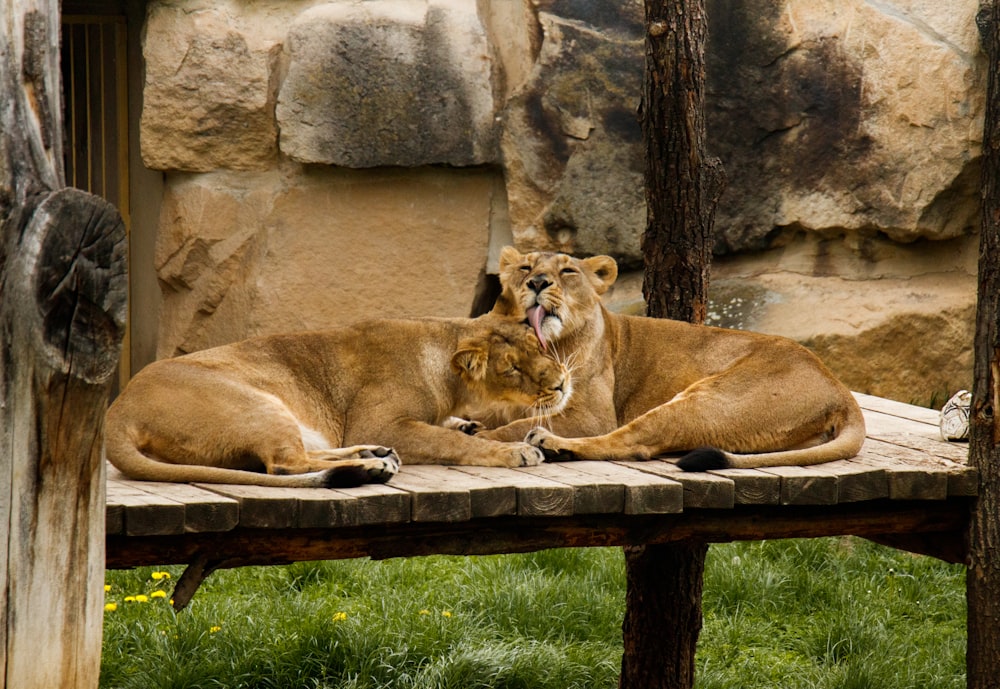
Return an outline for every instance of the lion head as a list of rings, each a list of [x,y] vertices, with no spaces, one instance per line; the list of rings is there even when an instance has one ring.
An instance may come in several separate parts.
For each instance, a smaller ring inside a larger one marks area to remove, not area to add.
[[[591,320],[600,303],[600,298],[615,281],[618,273],[616,261],[607,255],[580,259],[561,253],[536,252],[522,254],[512,247],[504,247],[500,259],[500,279],[502,291],[492,312],[524,320],[530,324],[543,348],[547,349],[548,343],[565,338],[582,328]]]
[[[528,415],[539,416],[559,414],[565,407],[573,390],[568,368],[544,351],[535,335],[518,321],[486,315],[476,320],[485,327],[482,333],[462,339],[452,357],[451,366],[478,400],[477,417],[504,420]]]

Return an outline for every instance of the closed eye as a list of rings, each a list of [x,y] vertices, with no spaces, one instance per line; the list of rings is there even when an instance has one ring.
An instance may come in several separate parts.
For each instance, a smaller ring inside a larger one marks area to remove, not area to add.
[[[578,273],[579,272],[575,269],[570,267],[565,267],[567,268],[564,268],[559,272],[563,275],[574,275]]]

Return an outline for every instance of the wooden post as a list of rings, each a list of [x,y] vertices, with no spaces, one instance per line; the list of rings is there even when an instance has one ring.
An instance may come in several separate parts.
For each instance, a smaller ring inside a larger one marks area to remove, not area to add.
[[[1000,574],[1000,64],[1000,2],[990,8],[985,40],[989,60],[988,83],[983,142],[982,207],[973,397],[970,419],[970,464],[978,468],[980,475],[979,494],[971,516],[969,552],[970,566],[967,575],[967,686],[971,689],[1000,688]]]
[[[98,687],[103,609],[104,540],[104,464],[101,457],[100,436],[110,382],[119,358],[126,304],[125,233],[118,211],[100,199],[63,186],[58,0],[0,0],[4,19],[0,33],[0,522],[0,549],[5,559],[0,571],[0,668],[5,688]]]
[[[701,323],[705,320],[715,207],[725,185],[721,162],[705,156],[704,79],[704,49],[707,27],[703,0],[646,0],[646,67],[641,117],[646,143],[646,182],[647,226],[642,243],[645,265],[643,289],[649,315]],[[625,620],[623,626],[624,648],[620,686],[624,689],[638,688],[687,689],[694,685],[695,649],[701,626],[702,577],[708,545],[700,541],[626,548],[627,587]]]

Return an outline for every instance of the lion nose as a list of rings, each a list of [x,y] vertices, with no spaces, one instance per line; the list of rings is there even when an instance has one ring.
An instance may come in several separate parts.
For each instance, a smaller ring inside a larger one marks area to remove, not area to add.
[[[551,281],[544,275],[533,276],[528,282],[529,286],[537,293],[539,293],[551,285]]]

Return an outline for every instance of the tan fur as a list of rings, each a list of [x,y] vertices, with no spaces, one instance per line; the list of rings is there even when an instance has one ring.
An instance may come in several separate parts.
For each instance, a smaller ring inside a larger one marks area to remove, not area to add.
[[[806,465],[856,456],[866,433],[861,411],[848,389],[807,349],[782,337],[694,325],[672,320],[617,315],[606,310],[599,298],[617,278],[617,264],[608,256],[579,259],[556,253],[521,254],[508,246],[501,255],[502,293],[492,313],[526,319],[529,308],[541,303],[549,314],[539,328],[549,347],[570,365],[576,393],[562,415],[550,420],[549,429],[533,429],[530,421],[519,421],[484,434],[493,439],[525,438],[550,454],[562,454],[581,459],[639,459],[709,447],[723,449],[727,467]]]
[[[543,353],[535,336],[515,320],[488,315],[477,319],[377,320],[335,330],[262,337],[153,363],[136,375],[106,413],[105,452],[109,461],[129,477],[143,480],[294,486],[339,486],[387,480],[398,471],[397,451],[402,462],[502,466],[536,465],[544,459],[540,450],[523,442],[503,443],[455,431],[463,423],[450,417],[469,414],[514,417],[560,410],[570,394],[567,369]]]

